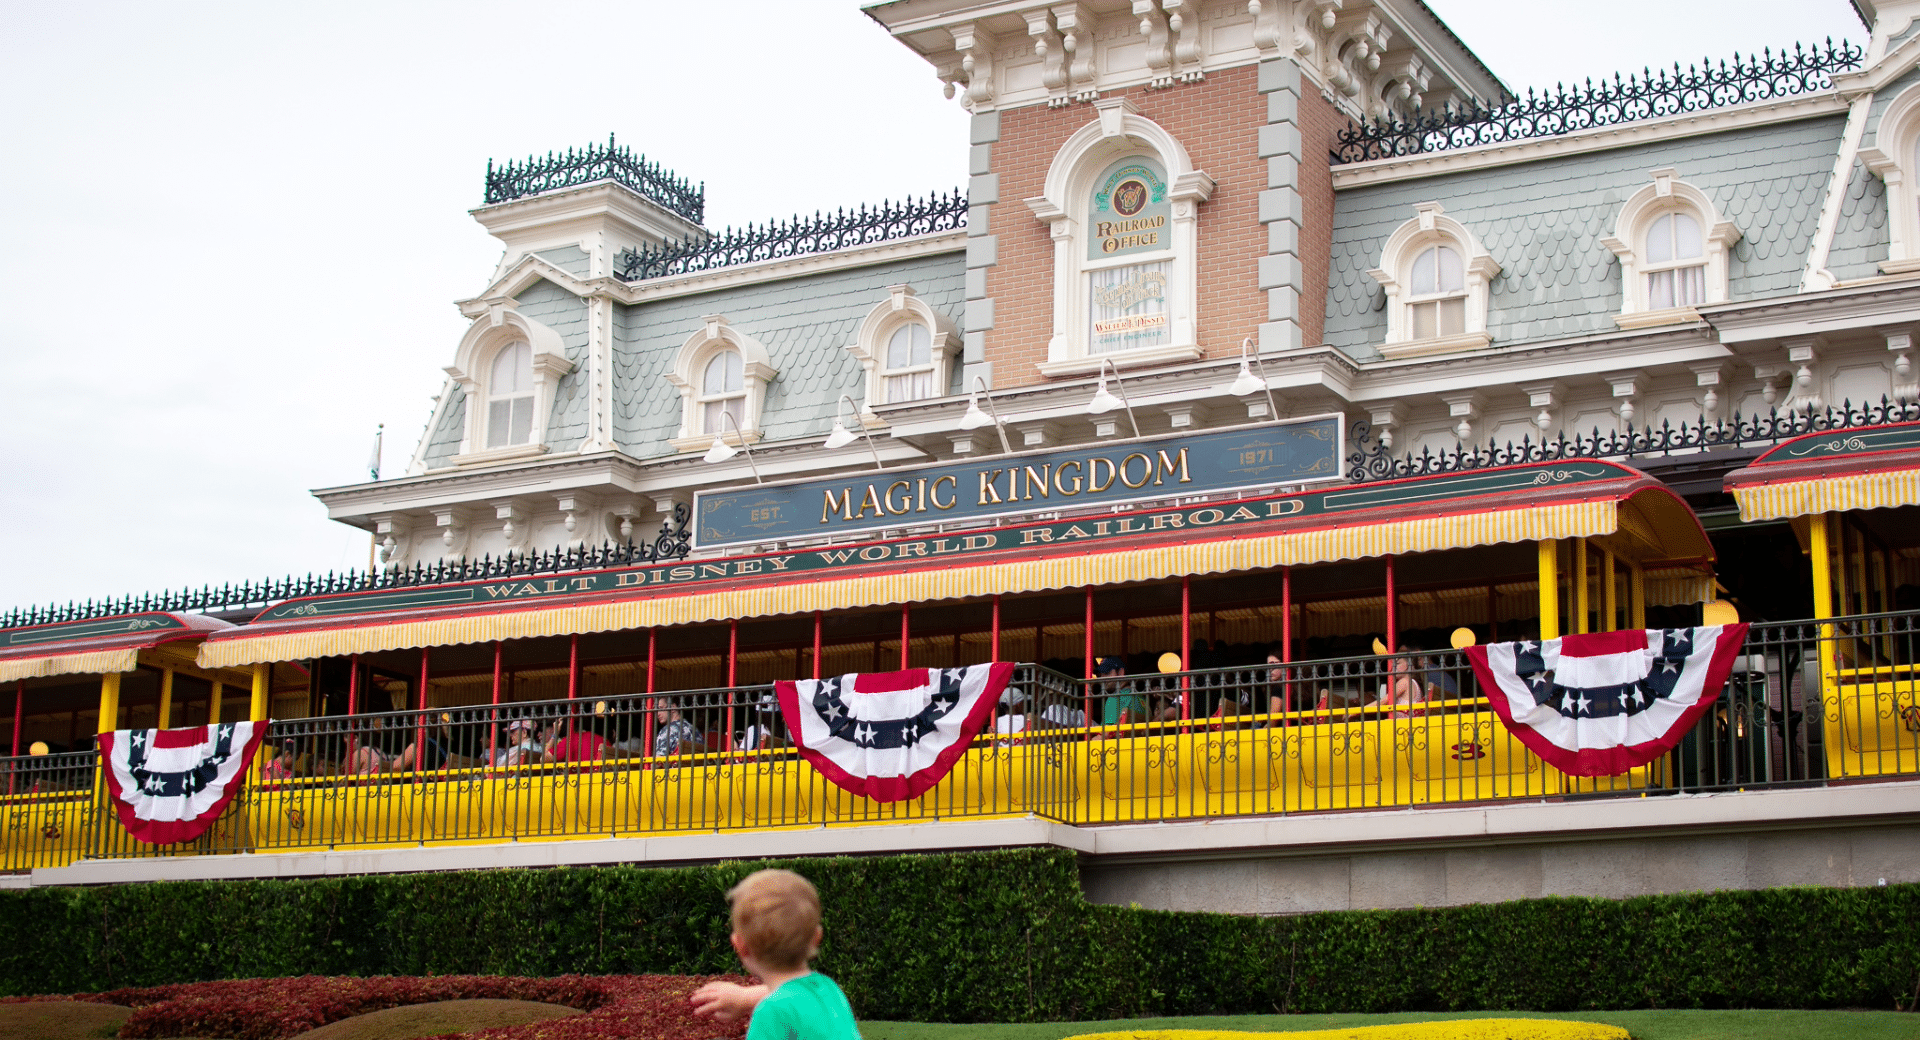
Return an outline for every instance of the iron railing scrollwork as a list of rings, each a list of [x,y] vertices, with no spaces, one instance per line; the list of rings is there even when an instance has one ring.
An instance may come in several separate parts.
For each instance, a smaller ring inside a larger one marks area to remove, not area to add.
[[[1375,118],[1340,131],[1331,158],[1335,165],[1566,134],[1582,130],[1816,92],[1831,87],[1831,74],[1861,68],[1865,51],[1853,43],[1829,39],[1823,44],[1742,57],[1662,70],[1569,86],[1564,84],[1498,105],[1475,102],[1415,116],[1410,120]]]
[[[582,149],[531,157],[522,162],[508,161],[497,166],[489,159],[485,185],[485,203],[489,205],[610,179],[698,226],[704,219],[704,184],[698,186],[623,146],[618,146],[612,134],[604,146],[593,143]]]
[[[690,509],[682,502],[651,541],[607,543],[597,547],[560,547],[550,550],[438,562],[385,571],[312,574],[107,599],[17,608],[0,617],[0,629],[152,612],[193,613],[246,610],[306,597],[648,565],[682,559],[690,555]]]
[[[1563,432],[1554,437],[1465,446],[1437,453],[1430,448],[1396,457],[1365,420],[1356,420],[1349,429],[1348,481],[1358,483],[1579,458],[1621,458],[1671,455],[1771,445],[1805,434],[1865,428],[1920,420],[1920,401],[1882,399],[1876,405],[1854,405],[1851,401],[1820,411],[1771,409],[1766,415],[1744,416],[1737,412],[1725,421],[1704,418],[1694,423],[1673,424],[1669,421],[1633,430],[1570,435]]]
[[[629,282],[741,265],[766,260],[831,252],[851,247],[911,238],[965,228],[969,196],[957,189],[952,193],[862,207],[736,229],[730,228],[708,237],[622,254],[619,258],[619,278]]]

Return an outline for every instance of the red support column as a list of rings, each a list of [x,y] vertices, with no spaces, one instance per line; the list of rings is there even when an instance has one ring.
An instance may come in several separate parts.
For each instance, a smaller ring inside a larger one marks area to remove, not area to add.
[[[910,666],[910,604],[903,603],[901,608],[900,661],[900,670],[907,670]]]
[[[420,678],[415,707],[416,712],[415,753],[413,767],[416,772],[424,772],[423,765],[426,753],[426,714],[430,676],[430,647],[421,647]]]
[[[1283,662],[1291,662],[1292,626],[1291,567],[1282,568],[1282,640],[1281,657]]]
[[[1000,659],[1001,611],[1001,596],[995,595],[992,600],[990,639],[990,660],[997,663]]]
[[[349,719],[358,713],[358,703],[360,672],[359,659],[358,654],[349,657],[350,664],[348,714]],[[346,766],[348,775],[352,775],[355,753],[357,744],[351,722],[349,722],[346,743]]]
[[[1095,627],[1094,594],[1093,586],[1088,585],[1085,594],[1084,645],[1084,669],[1086,680],[1092,680],[1095,675]],[[1093,686],[1090,681],[1083,685],[1083,727],[1091,725],[1093,720],[1092,701]]]
[[[570,637],[569,654],[568,687],[568,700],[577,699],[581,674],[579,652],[579,636],[576,632]]]
[[[1092,585],[1085,589],[1084,602],[1084,631],[1083,670],[1087,679],[1092,679],[1095,673],[1094,664],[1095,633],[1094,598]]]
[[[1181,586],[1181,668],[1184,673],[1191,669],[1191,613],[1190,576],[1183,576]],[[1181,710],[1183,719],[1191,719],[1191,681],[1190,676],[1183,675],[1181,682]]]
[[[816,610],[814,619],[813,644],[812,678],[818,681],[822,676],[822,667],[821,658],[823,647],[823,617],[822,612]]]
[[[11,756],[17,758],[20,753],[24,704],[24,681],[19,681],[16,686],[16,701],[13,724],[11,746]]]
[[[498,706],[502,703],[503,671],[503,640],[494,640],[494,647],[492,681],[492,701],[493,709],[489,714],[486,766],[490,768],[495,760],[497,748],[497,731],[499,723]],[[451,761],[450,753],[447,760]]]
[[[1395,572],[1395,557],[1389,553],[1385,558],[1385,594],[1386,626],[1385,641],[1388,654],[1396,652],[1398,646],[1397,635]]]
[[[733,751],[733,737],[735,717],[734,703],[737,683],[737,667],[739,622],[737,618],[730,621],[728,658],[726,704],[724,715],[725,732],[722,742],[722,750]]]
[[[646,680],[645,690],[647,694],[644,724],[644,745],[642,751],[644,755],[652,755],[654,748],[654,733],[656,722],[656,704],[653,695],[655,687],[655,666],[657,642],[657,626],[649,626],[648,633]]]

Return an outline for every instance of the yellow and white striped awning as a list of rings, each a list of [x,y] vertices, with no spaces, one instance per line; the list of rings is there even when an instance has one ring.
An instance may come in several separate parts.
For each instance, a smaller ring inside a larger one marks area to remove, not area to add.
[[[1920,469],[1900,469],[1885,471],[1814,477],[1773,483],[1730,487],[1744,521],[1768,520],[1853,510],[1890,508],[1920,504]]]
[[[402,649],[579,634],[1033,592],[1139,582],[1546,539],[1604,536],[1618,530],[1620,505],[1610,498],[1328,527],[1260,536],[911,571],[890,570],[859,576],[557,607],[439,617],[364,617],[353,623],[275,622],[235,629],[201,645],[197,662],[205,669]]]

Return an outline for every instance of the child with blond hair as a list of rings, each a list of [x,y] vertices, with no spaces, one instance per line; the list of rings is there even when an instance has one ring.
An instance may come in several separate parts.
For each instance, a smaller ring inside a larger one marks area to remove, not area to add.
[[[732,944],[748,972],[762,980],[760,985],[748,986],[712,981],[691,997],[695,1013],[728,1023],[750,1013],[747,1040],[861,1040],[846,996],[830,978],[809,969],[808,961],[817,954],[822,935],[819,893],[809,881],[790,870],[771,869],[754,872],[727,893],[731,909]]]

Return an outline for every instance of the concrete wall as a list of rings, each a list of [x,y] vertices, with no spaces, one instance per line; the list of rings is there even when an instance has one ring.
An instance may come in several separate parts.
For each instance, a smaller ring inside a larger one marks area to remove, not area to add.
[[[1711,890],[1747,890],[1789,886],[1856,887],[1920,881],[1920,834],[1910,824],[1652,837],[1546,840],[1489,847],[1402,850],[1385,849],[1319,856],[1262,855],[1166,862],[1088,862],[1082,869],[1083,886],[1090,901],[1155,909],[1260,914],[1450,906],[1552,896],[1626,897]]]

